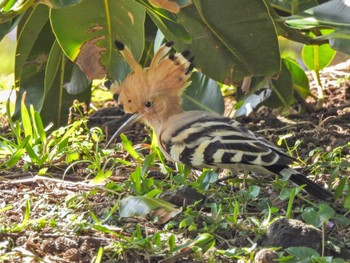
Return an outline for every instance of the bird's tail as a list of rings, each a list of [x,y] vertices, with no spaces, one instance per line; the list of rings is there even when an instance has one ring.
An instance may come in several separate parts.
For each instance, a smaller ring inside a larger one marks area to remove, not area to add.
[[[317,198],[322,200],[329,201],[332,199],[332,194],[321,186],[307,178],[306,176],[289,167],[283,166],[277,166],[273,167],[270,167],[267,169],[274,173],[278,174],[283,177],[289,177],[289,180],[298,185],[305,185],[304,190],[311,195]]]

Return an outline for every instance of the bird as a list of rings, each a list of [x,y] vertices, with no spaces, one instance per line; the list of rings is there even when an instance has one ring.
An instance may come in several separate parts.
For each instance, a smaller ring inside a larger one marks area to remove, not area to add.
[[[193,62],[194,58],[190,56],[191,52],[187,50],[175,53],[171,52],[174,42],[170,41],[163,44],[154,55],[149,67],[144,68],[137,62],[129,48],[117,39],[114,44],[131,68],[131,72],[121,84],[117,83],[113,84],[110,89],[118,103],[126,113],[131,114],[129,120],[125,122],[113,136],[107,145],[123,131],[138,121],[142,121],[153,128],[156,134],[159,147],[164,156],[169,160],[199,168],[218,168],[227,169],[234,173],[241,171],[250,172],[256,172],[268,175],[276,175],[288,179],[298,185],[303,185],[306,192],[319,199],[328,201],[332,200],[332,194],[327,190],[291,167],[296,160],[284,152],[269,141],[247,129],[236,120],[214,113],[196,110],[184,111],[181,106],[181,94],[190,84],[190,77],[195,66]]]

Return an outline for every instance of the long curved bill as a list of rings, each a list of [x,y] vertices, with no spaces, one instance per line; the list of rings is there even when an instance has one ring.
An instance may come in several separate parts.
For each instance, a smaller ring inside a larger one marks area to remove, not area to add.
[[[105,149],[108,148],[108,147],[121,133],[129,128],[134,124],[141,119],[142,115],[139,113],[134,113],[124,124],[120,126],[120,128],[116,131],[108,142],[105,147]]]

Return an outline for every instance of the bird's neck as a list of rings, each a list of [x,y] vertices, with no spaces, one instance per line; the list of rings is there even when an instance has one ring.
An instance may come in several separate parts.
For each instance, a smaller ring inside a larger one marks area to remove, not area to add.
[[[161,128],[166,121],[173,116],[179,114],[183,112],[183,110],[180,104],[180,100],[174,101],[176,100],[172,100],[170,101],[164,101],[162,105],[158,105],[157,109],[155,109],[155,114],[152,115],[147,118],[146,119],[147,123],[155,129],[157,135]]]

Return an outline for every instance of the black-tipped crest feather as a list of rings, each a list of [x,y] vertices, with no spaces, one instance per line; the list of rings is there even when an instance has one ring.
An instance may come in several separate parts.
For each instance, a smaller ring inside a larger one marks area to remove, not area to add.
[[[182,56],[187,59],[189,56],[191,52],[188,50],[184,50],[186,51],[181,52]]]
[[[170,47],[174,45],[174,41],[167,41],[169,42],[165,43],[165,46]]]
[[[125,47],[125,45],[121,42],[117,40],[115,40],[115,46],[116,46],[118,50],[123,51]]]

